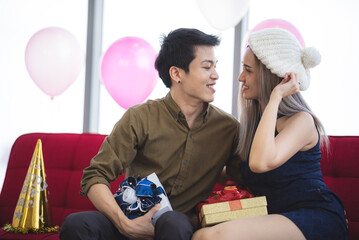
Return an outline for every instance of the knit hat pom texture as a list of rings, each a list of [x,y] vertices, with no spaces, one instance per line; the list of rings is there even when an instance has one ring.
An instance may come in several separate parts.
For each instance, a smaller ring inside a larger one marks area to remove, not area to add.
[[[314,48],[312,47],[308,47],[301,50],[301,57],[304,68],[309,69],[307,68],[312,68],[318,65],[321,61],[321,57],[320,53]]]

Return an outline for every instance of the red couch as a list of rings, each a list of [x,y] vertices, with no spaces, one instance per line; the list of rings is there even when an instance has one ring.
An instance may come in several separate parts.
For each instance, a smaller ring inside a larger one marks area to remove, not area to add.
[[[80,180],[82,176],[82,170],[89,165],[91,159],[98,151],[106,135],[92,134],[59,134],[37,133],[32,133],[20,136],[13,145],[10,155],[6,174],[0,198],[0,227],[12,222],[12,218],[14,211],[29,165],[32,156],[38,139],[41,139],[42,143],[43,155],[49,193],[49,200],[51,205],[53,224],[60,226],[66,216],[73,212],[93,210],[95,209],[91,202],[85,197],[79,195],[80,187]],[[38,234],[12,234],[0,229],[0,239],[54,239],[59,240],[59,235],[54,233]],[[111,184],[113,192],[117,191],[118,186],[123,180],[125,176],[120,176],[116,181]]]
[[[74,212],[82,211],[95,210],[89,199],[79,195],[80,187],[80,180],[83,168],[89,165],[90,160],[97,152],[106,135],[92,134],[65,134],[43,133],[33,133],[20,136],[15,142],[11,151],[3,188],[0,197],[0,226],[11,222],[14,211],[35,146],[37,139],[41,139],[42,143],[44,162],[52,211],[53,225],[61,226],[62,222],[67,215]],[[323,154],[322,167],[325,181],[331,189],[339,195],[343,201],[347,214],[349,230],[349,236],[351,240],[359,239],[359,142],[359,136],[348,137],[350,136],[337,137],[330,136],[331,148],[330,154]],[[58,234],[53,233],[37,234],[16,234],[8,233],[0,228],[0,239],[59,239]],[[112,192],[116,191],[120,182],[124,180],[124,176],[120,176],[116,181],[112,183]]]

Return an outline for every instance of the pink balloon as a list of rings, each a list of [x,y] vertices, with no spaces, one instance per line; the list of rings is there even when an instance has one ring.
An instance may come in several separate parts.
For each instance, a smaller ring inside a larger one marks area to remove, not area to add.
[[[53,98],[63,92],[75,81],[79,74],[82,66],[83,56],[80,46],[76,39],[71,33],[64,29],[55,27],[49,27],[36,32],[30,39],[27,45],[25,53],[25,62],[29,75],[39,88],[45,93]]]
[[[303,37],[295,26],[289,22],[285,20],[279,19],[269,19],[264,21],[263,21],[258,24],[248,32],[245,38],[245,41],[243,41],[244,45],[243,44],[242,48],[244,51],[248,44],[248,35],[253,32],[267,28],[280,28],[285,29],[292,33],[297,39],[302,47],[305,47],[305,43]]]
[[[133,37],[124,37],[113,43],[107,50],[102,58],[100,71],[101,73],[101,79],[107,90],[114,100],[122,107],[126,109],[136,104],[142,103],[150,94],[156,86],[158,79],[158,74],[154,66],[154,64],[157,54],[151,46],[151,45],[141,38]]]

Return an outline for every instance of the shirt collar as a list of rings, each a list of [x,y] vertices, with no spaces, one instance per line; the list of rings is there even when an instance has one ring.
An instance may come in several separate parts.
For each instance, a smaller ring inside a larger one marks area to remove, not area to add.
[[[182,119],[180,118],[184,119],[184,116],[179,107],[175,102],[172,97],[169,91],[168,93],[164,99],[165,104],[167,107],[171,115],[177,120]],[[207,105],[206,109],[202,114],[203,121],[204,123],[207,121],[210,109],[210,105],[208,102]]]

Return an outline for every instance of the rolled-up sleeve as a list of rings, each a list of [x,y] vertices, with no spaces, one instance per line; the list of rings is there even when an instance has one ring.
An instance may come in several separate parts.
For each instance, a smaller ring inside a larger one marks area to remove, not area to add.
[[[96,156],[92,158],[90,166],[84,169],[81,184],[82,190],[79,194],[86,196],[91,186],[95,184],[106,184],[110,189],[110,182],[116,180],[118,176],[124,174],[125,170],[133,160],[137,152],[138,146],[138,133],[139,125],[136,118],[131,110],[128,110],[116,124],[113,129],[110,135],[106,137],[100,148],[100,149]]]

